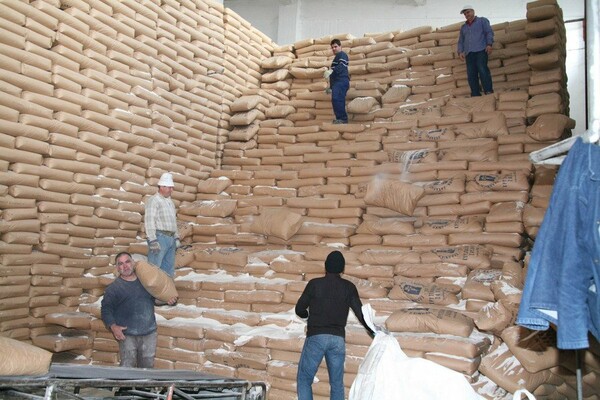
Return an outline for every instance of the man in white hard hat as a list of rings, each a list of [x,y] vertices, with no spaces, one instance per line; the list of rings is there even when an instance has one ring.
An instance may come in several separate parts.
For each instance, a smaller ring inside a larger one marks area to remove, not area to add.
[[[170,276],[174,276],[175,257],[176,249],[180,246],[176,217],[176,211],[175,206],[171,198],[174,186],[173,178],[171,173],[166,172],[162,174],[158,183],[158,192],[149,198],[145,206],[145,215],[144,219],[146,235],[149,247],[148,252],[148,262],[149,262],[159,267]]]
[[[494,38],[494,33],[487,18],[475,16],[475,12],[472,5],[464,5],[460,13],[464,15],[466,22],[461,26],[457,47],[458,54],[461,60],[466,61],[467,75],[472,97],[481,96],[480,85],[480,79],[484,94],[489,94],[493,93],[493,88],[491,74],[487,64],[489,55],[491,55]]]

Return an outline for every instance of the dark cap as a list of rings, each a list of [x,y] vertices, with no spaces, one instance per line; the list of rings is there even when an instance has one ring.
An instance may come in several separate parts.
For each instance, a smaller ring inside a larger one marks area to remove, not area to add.
[[[325,261],[325,268],[328,273],[343,273],[345,265],[345,260],[343,254],[339,251],[332,251],[327,257]]]

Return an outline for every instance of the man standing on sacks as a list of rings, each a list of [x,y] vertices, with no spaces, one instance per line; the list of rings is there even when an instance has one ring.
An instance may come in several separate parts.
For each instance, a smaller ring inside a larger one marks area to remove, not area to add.
[[[348,117],[345,106],[346,96],[349,89],[350,80],[348,71],[349,61],[348,55],[342,50],[341,41],[338,39],[333,39],[330,44],[334,57],[330,68],[324,72],[324,78],[329,79],[332,98],[332,107],[335,115],[334,124],[344,124],[348,123]]]
[[[176,211],[174,203],[171,198],[174,186],[173,178],[171,173],[166,172],[162,174],[158,183],[158,192],[149,198],[145,206],[145,215],[144,217],[145,229],[148,245],[148,262],[159,267],[170,276],[174,278],[175,270],[175,260],[176,250],[180,245],[176,216]]]
[[[488,58],[492,53],[492,47],[494,39],[494,33],[487,18],[476,16],[472,5],[464,5],[460,13],[464,15],[466,21],[461,27],[457,45],[457,49],[460,59],[466,62],[468,83],[471,90],[471,97],[481,96],[480,85],[480,79],[484,94],[493,94],[493,87],[491,74],[488,65]]]

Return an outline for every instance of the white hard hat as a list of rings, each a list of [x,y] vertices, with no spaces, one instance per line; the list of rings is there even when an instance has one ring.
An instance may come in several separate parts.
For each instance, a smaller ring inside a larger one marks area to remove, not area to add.
[[[474,10],[473,6],[471,5],[464,5],[461,10],[460,13],[461,14],[462,14],[467,10]]]
[[[174,187],[174,185],[173,178],[171,173],[166,172],[162,174],[158,183],[158,186],[173,187]]]

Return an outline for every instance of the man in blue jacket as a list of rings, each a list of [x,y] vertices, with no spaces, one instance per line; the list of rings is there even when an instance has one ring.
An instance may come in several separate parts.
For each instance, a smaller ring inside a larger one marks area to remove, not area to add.
[[[349,59],[347,54],[342,49],[340,39],[333,39],[330,43],[332,51],[335,56],[330,69],[324,72],[324,77],[329,79],[332,98],[332,106],[335,116],[334,124],[345,124],[348,122],[348,118],[345,107],[345,101],[347,92],[349,88],[349,84],[350,80],[348,71]]]
[[[361,310],[362,306],[356,286],[351,282],[339,276],[345,269],[345,260],[341,252],[333,251],[327,257],[325,263],[326,275],[309,281],[297,303],[295,309],[296,314],[302,318],[308,318],[306,337],[298,366],[297,379],[297,388],[298,400],[313,400],[312,386],[313,380],[324,357],[326,361],[329,377],[331,400],[345,400],[343,379],[346,348],[345,343],[345,328],[350,308],[372,337],[374,333],[367,325]]]
[[[492,52],[492,48],[494,37],[493,31],[487,18],[475,16],[474,8],[470,5],[465,5],[461,11],[466,20],[465,24],[461,27],[458,42],[457,48],[460,59],[464,61],[466,58],[467,75],[472,97],[481,96],[479,81],[481,78],[481,84],[483,88],[484,94],[488,94],[493,93],[492,80],[490,71],[488,67],[488,57]]]
[[[130,253],[122,252],[116,255],[115,261],[118,273],[118,277],[106,288],[101,304],[101,318],[105,325],[111,332],[119,344],[120,366],[135,368],[153,368],[157,341],[157,328],[154,310],[154,298],[144,287],[135,272],[135,263]],[[173,305],[178,301],[176,297],[169,300],[168,305]]]

